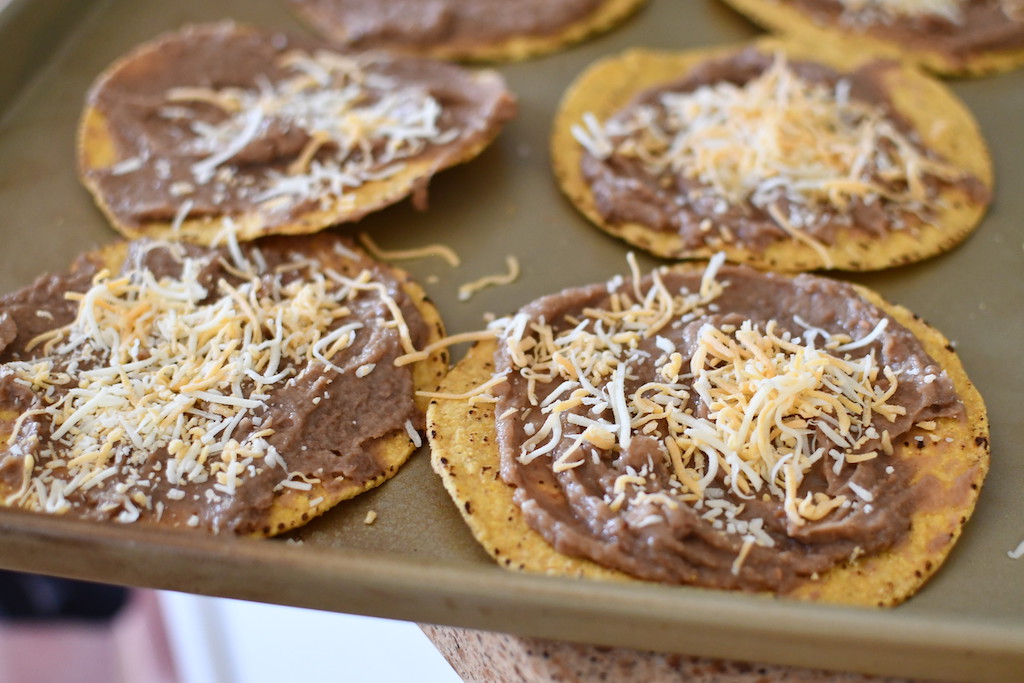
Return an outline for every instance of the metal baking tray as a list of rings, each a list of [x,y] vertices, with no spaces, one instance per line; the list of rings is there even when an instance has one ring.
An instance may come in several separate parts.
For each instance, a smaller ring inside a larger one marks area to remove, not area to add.
[[[84,523],[6,510],[0,511],[0,567],[125,584],[611,645],[866,672],[968,680],[1005,680],[1024,670],[1024,561],[1006,557],[1024,536],[1024,460],[1017,451],[1024,438],[1024,414],[1017,403],[1024,372],[1018,349],[1024,334],[1024,231],[1024,195],[1013,187],[1024,173],[1024,134],[1018,119],[1024,108],[1024,71],[950,85],[972,107],[991,146],[996,168],[997,194],[991,212],[971,239],[950,253],[910,267],[849,277],[920,313],[956,342],[964,363],[990,407],[993,466],[974,516],[944,568],[908,604],[885,611],[827,606],[690,588],[614,584],[515,574],[499,568],[478,548],[430,467],[425,447],[387,484],[337,508],[291,536],[302,543],[242,540]],[[549,168],[547,143],[556,102],[574,76],[595,59],[634,46],[681,49],[744,41],[758,34],[753,26],[715,0],[652,0],[646,8],[615,31],[563,52],[519,64],[499,66],[519,97],[521,114],[477,161],[442,173],[431,182],[429,211],[417,212],[406,202],[364,220],[349,230],[369,232],[384,248],[402,248],[440,241],[456,248],[465,261],[458,270],[431,259],[407,264],[436,300],[451,332],[479,329],[485,312],[504,313],[546,292],[604,279],[625,269],[626,246],[591,227],[560,195]],[[140,42],[185,23],[229,18],[301,32],[281,0],[96,0],[10,0],[0,15],[0,267],[0,291],[24,286],[42,272],[63,270],[77,253],[116,239],[75,175],[75,131],[83,97],[92,79],[116,57]],[[466,303],[456,300],[457,284],[504,270],[505,254],[515,254],[524,266],[519,282],[479,293]],[[380,515],[372,526],[362,522],[371,508]]]

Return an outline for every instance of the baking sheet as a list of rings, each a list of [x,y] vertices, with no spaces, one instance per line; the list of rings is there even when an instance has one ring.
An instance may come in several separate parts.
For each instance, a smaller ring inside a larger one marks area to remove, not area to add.
[[[891,611],[840,608],[686,588],[609,584],[513,574],[495,567],[471,537],[420,450],[391,482],[330,512],[286,541],[251,541],[103,526],[0,509],[0,566],[95,580],[613,645],[860,671],[968,680],[1007,679],[1024,668],[1024,562],[1006,556],[1024,537],[1024,466],[1017,450],[1024,437],[1024,418],[1017,404],[1024,373],[1016,348],[1024,335],[1024,232],[1024,196],[1015,187],[1024,170],[1024,135],[1018,119],[1024,109],[1024,72],[951,84],[974,111],[993,150],[998,190],[991,213],[972,238],[951,253],[919,264],[881,273],[849,276],[919,313],[955,341],[964,363],[990,408],[993,465],[974,517],[941,572],[908,603]],[[550,290],[602,280],[625,269],[626,246],[592,227],[560,196],[549,170],[547,139],[556,102],[573,77],[594,59],[634,46],[677,49],[744,41],[758,34],[754,27],[715,0],[655,0],[620,29],[559,54],[500,68],[519,97],[521,114],[477,161],[442,173],[430,185],[430,210],[421,214],[404,202],[358,224],[387,249],[444,241],[464,257],[458,270],[432,259],[405,264],[435,299],[451,333],[480,328],[485,312],[502,314]],[[0,14],[0,176],[0,291],[23,287],[43,271],[63,270],[76,253],[116,239],[74,174],[74,139],[82,98],[91,81],[106,65],[135,44],[187,22],[231,18],[302,32],[280,0],[148,0],[13,0]],[[518,256],[524,272],[516,284],[481,292],[465,303],[456,299],[458,284],[504,270],[506,254]],[[372,527],[362,522],[371,508],[379,514]]]

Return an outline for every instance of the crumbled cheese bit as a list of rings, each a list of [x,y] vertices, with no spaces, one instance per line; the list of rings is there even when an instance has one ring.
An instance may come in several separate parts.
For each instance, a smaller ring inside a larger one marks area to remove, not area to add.
[[[1021,558],[1024,554],[1024,540],[1022,540],[1016,547],[1014,550],[1008,551],[1008,556],[1012,559],[1016,560]]]
[[[111,174],[117,176],[132,173],[141,169],[144,167],[145,162],[141,157],[135,156],[123,160],[108,168]]]
[[[406,432],[415,448],[419,448],[422,444],[422,438],[410,420],[406,420],[404,427]]]
[[[373,510],[369,510],[365,516],[364,521],[364,525],[371,525],[375,522],[378,517],[378,513]]]
[[[873,494],[868,490],[860,486],[853,481],[849,481],[848,485],[853,492],[861,499],[867,502],[870,502],[874,500]]]
[[[665,524],[665,519],[660,515],[653,515],[649,515],[640,521],[637,525],[639,528],[643,528],[659,524]]]

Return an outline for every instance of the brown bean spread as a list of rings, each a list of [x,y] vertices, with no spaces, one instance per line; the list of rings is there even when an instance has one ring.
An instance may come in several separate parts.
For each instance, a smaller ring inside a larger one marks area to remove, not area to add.
[[[137,51],[92,89],[87,103],[104,116],[120,161],[111,167],[85,170],[118,220],[130,225],[211,216],[234,216],[260,211],[270,226],[286,223],[376,180],[388,180],[410,163],[429,161],[425,176],[462,158],[465,149],[483,139],[515,109],[500,77],[490,72],[473,73],[450,64],[378,54],[340,54],[311,41],[224,24],[190,27]]]
[[[989,193],[981,181],[958,170],[924,149],[913,130],[893,109],[881,77],[892,64],[876,61],[845,75],[821,64],[788,60],[750,48],[728,57],[705,61],[680,80],[641,94],[604,124],[591,119],[574,132],[585,149],[580,166],[600,216],[611,225],[634,224],[681,235],[684,249],[737,244],[756,250],[792,238],[833,245],[840,231],[849,230],[871,237],[881,237],[894,230],[911,229],[929,217],[944,188],[953,185],[967,189],[973,199],[984,201]]]
[[[864,33],[910,48],[940,53],[962,64],[978,54],[1024,49],[1024,6],[1017,0],[962,0],[950,3],[947,12],[928,11],[925,7],[902,9],[896,7],[897,3],[875,2],[843,2],[839,0],[780,0],[784,4],[789,4],[805,12],[819,24],[827,26],[839,26],[856,33]]]
[[[283,490],[309,490],[313,483],[365,484],[386,474],[374,450],[378,441],[393,435],[411,438],[424,419],[414,403],[410,369],[394,367],[394,359],[427,340],[426,323],[391,271],[330,236],[259,241],[218,250],[142,240],[130,243],[121,270],[111,273],[96,260],[81,259],[68,274],[48,276],[0,301],[0,431],[5,435],[0,457],[0,500],[5,506],[98,519],[203,528],[215,532],[260,533],[267,510]]]
[[[593,12],[603,0],[518,0],[512,3],[505,0],[289,0],[293,4],[327,26],[337,27],[335,32],[344,44],[359,47],[407,47],[420,48],[441,45],[454,47],[463,46],[487,45],[521,36],[553,36]]]
[[[715,261],[704,275],[662,269],[645,278],[617,280],[538,299],[505,322],[495,368],[508,379],[493,390],[502,471],[527,522],[557,550],[650,580],[715,587],[781,591],[860,554],[876,553],[897,543],[909,530],[909,516],[924,494],[909,484],[914,467],[907,459],[892,457],[893,445],[925,435],[937,417],[964,415],[950,379],[909,331],[846,284],[804,274],[793,279],[743,268],[721,267]]]

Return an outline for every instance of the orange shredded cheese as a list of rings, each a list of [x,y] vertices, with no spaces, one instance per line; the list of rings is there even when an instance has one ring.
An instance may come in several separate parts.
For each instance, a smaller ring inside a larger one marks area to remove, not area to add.
[[[385,250],[379,247],[367,233],[360,233],[358,237],[361,243],[371,255],[378,259],[390,261],[397,260],[409,260],[435,256],[442,258],[453,267],[458,267],[460,263],[460,258],[454,250],[446,245],[440,244],[431,244],[416,248],[400,250]]]

